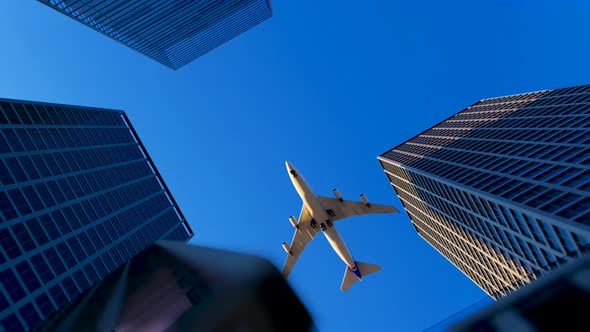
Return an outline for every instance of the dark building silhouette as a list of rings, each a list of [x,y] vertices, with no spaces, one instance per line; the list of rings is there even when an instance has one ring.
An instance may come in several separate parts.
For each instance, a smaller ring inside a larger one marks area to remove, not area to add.
[[[163,239],[187,241],[193,235],[192,231],[167,188],[127,117],[123,111],[23,101],[0,99],[0,331],[21,331],[26,330],[72,300],[156,240]]]
[[[37,0],[42,3],[151,58],[175,70],[187,64],[264,21],[272,16],[270,0],[204,0],[200,1],[166,0]]]
[[[35,326],[31,331],[95,331],[99,332],[124,331],[176,332],[187,331],[258,331],[262,332],[295,331],[317,331],[308,312],[277,269],[268,261],[259,257],[217,249],[188,245],[178,241],[157,241],[106,277],[99,283],[58,312]]]
[[[417,232],[423,238],[492,297],[497,299],[510,292],[590,250],[590,84],[566,88],[533,92],[481,100],[440,123],[379,156],[378,159]]]
[[[532,284],[528,285],[452,325],[447,332],[468,332],[472,331],[485,332],[528,332],[551,331],[577,331],[584,330],[587,323],[587,313],[586,308],[590,300],[590,256],[586,255],[579,259],[560,268]]]

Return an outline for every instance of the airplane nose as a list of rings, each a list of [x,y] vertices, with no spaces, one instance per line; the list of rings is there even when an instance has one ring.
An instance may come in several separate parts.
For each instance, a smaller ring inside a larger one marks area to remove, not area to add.
[[[294,177],[298,177],[297,171],[295,169],[292,164],[291,164],[287,161],[286,160],[286,165],[288,173],[289,173]]]

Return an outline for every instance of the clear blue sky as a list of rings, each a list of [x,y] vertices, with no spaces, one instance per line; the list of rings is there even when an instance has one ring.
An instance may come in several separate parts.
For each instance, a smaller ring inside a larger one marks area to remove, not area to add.
[[[285,254],[279,243],[290,240],[293,230],[286,217],[299,214],[301,203],[288,178],[284,163],[288,159],[301,171],[317,193],[327,195],[336,186],[347,199],[364,192],[371,201],[400,205],[375,156],[482,98],[590,82],[589,44],[590,4],[586,1],[349,1],[273,0],[274,17],[176,72],[161,65],[32,0],[0,1],[0,97],[125,109],[196,233],[193,243],[260,254],[281,267]],[[384,270],[368,277],[343,294],[339,291],[344,265],[321,236],[310,242],[288,280],[313,315],[320,331],[421,331],[485,296],[482,292],[416,234],[404,212],[397,215],[356,217],[336,224],[357,260],[380,264]]]

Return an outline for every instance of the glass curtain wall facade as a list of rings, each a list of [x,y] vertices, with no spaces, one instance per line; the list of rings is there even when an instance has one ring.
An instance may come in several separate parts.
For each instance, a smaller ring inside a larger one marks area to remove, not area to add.
[[[418,234],[423,238],[493,298],[497,299],[570,260],[590,250],[590,85],[534,92],[481,100],[440,123],[379,156],[379,161]]]
[[[124,112],[120,111],[12,100],[0,98],[0,331],[26,331],[37,322],[47,317],[146,247],[158,239],[188,240],[193,233],[144,148]]]
[[[137,51],[175,70],[185,65],[271,17],[272,11],[270,0],[206,0],[196,1],[174,0],[37,0],[52,8]]]

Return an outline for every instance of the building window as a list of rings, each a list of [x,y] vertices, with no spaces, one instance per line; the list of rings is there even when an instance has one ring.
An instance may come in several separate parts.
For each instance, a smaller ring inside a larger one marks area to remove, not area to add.
[[[8,293],[13,302],[17,302],[21,299],[26,295],[24,290],[13,271],[10,268],[0,272],[0,282],[3,284],[4,288]]]
[[[99,277],[91,263],[89,263],[85,266],[84,267],[84,271],[88,278],[88,280],[92,286],[98,279],[99,281]]]
[[[73,277],[80,290],[83,291],[87,289],[90,285],[90,284],[87,279],[82,270],[77,270],[79,271],[74,272]]]
[[[53,272],[51,270],[47,264],[45,260],[41,254],[34,255],[36,256],[31,257],[31,262],[34,268],[39,275],[43,283],[47,283],[53,280],[54,276]]]
[[[7,228],[3,228],[5,229],[0,229],[0,244],[5,251],[11,260],[12,259],[17,257],[21,255],[22,253],[14,237]]]
[[[15,218],[18,217],[16,210],[13,206],[5,192],[0,192],[0,211],[3,215],[6,220],[10,220]]]
[[[61,257],[65,263],[68,268],[70,268],[74,267],[77,263],[70,249],[65,242],[60,242],[56,247]]]
[[[52,287],[49,289],[50,294],[58,308],[67,303],[68,301],[60,285],[61,284],[57,284]]]
[[[66,293],[71,301],[75,299],[76,297],[80,292],[80,291],[76,286],[76,285],[72,279],[72,278],[68,276],[68,277],[64,278],[61,282],[62,287],[65,289]]]
[[[2,319],[1,323],[5,331],[16,332],[24,332],[25,330],[17,317],[14,313],[13,313]]]
[[[8,194],[14,204],[14,206],[21,216],[23,216],[31,213],[32,211],[30,207],[19,189],[8,190]]]
[[[19,308],[19,312],[25,321],[29,328],[31,327],[41,319],[35,308],[30,302]]]
[[[49,264],[57,276],[61,274],[66,271],[66,269],[62,261],[56,251],[53,247],[46,249],[43,254],[49,263]]]
[[[15,265],[15,269],[24,283],[29,292],[33,292],[41,286],[34,272],[31,268],[30,264],[26,260],[22,262]]]
[[[5,297],[3,292],[0,292],[0,312],[2,312],[9,307],[9,303],[7,299]]]

